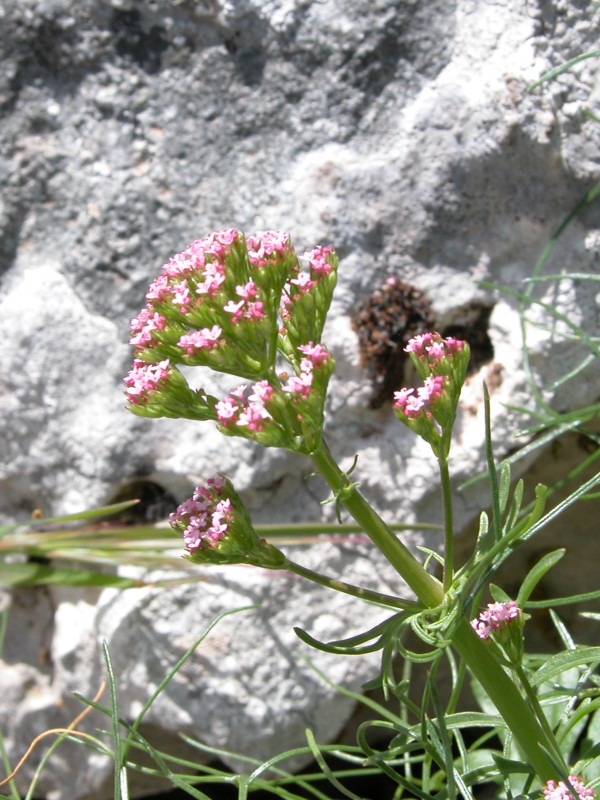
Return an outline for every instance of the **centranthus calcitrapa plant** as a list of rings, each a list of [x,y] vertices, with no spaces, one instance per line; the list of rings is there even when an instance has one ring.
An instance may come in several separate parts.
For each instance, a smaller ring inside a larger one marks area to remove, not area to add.
[[[331,247],[316,247],[299,256],[285,233],[269,232],[248,236],[226,229],[198,240],[170,260],[148,290],[146,305],[130,325],[135,362],[125,381],[129,410],[150,417],[177,417],[211,421],[228,437],[239,436],[266,446],[281,447],[308,456],[331,490],[338,508],[344,507],[412,589],[414,598],[394,597],[306,569],[259,536],[239,495],[225,475],[212,476],[171,514],[170,524],[182,537],[185,559],[198,564],[247,563],[265,568],[289,570],[308,579],[392,609],[391,617],[371,630],[336,643],[321,643],[299,629],[301,640],[330,652],[354,654],[382,650],[382,668],[372,684],[399,703],[400,713],[370,702],[384,718],[361,725],[357,733],[359,763],[386,774],[396,785],[394,798],[473,798],[476,785],[496,783],[496,797],[594,798],[594,786],[600,779],[600,751],[594,742],[576,745],[578,731],[598,728],[600,702],[595,667],[600,661],[600,648],[576,646],[568,639],[565,651],[540,663],[524,654],[523,639],[527,601],[537,582],[563,552],[548,553],[527,576],[515,600],[490,583],[493,602],[481,611],[481,598],[490,576],[514,548],[544,524],[545,488],[538,487],[535,503],[521,509],[523,487],[519,482],[511,495],[508,467],[495,468],[491,452],[488,399],[486,394],[488,462],[493,502],[491,516],[482,513],[480,531],[472,555],[458,569],[454,562],[452,503],[448,462],[454,422],[469,360],[468,343],[432,332],[415,337],[406,347],[422,386],[398,390],[391,399],[398,420],[429,443],[439,463],[445,526],[443,554],[428,551],[424,566],[366,501],[334,459],[323,436],[325,398],[335,362],[320,340],[336,282],[338,259]],[[202,366],[239,377],[243,383],[222,398],[191,387],[180,367]],[[421,704],[409,695],[409,680],[395,677],[394,656],[399,651],[410,663],[430,662]],[[456,710],[465,675],[470,674],[481,710]],[[452,690],[444,702],[435,684],[438,667],[444,658],[450,666]],[[387,747],[375,750],[366,734],[370,727],[385,729],[391,737]],[[409,632],[427,646],[414,653],[407,645]],[[441,580],[429,569],[440,565]],[[562,683],[568,671],[572,682]]]

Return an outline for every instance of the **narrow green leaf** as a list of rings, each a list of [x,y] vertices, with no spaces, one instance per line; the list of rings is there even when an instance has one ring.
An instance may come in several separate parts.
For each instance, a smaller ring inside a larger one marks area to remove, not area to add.
[[[531,594],[540,580],[564,555],[566,551],[563,547],[549,553],[542,557],[527,574],[520,587],[516,600],[517,604],[520,608],[524,608]]]
[[[313,648],[321,651],[333,654],[361,655],[382,649],[384,641],[380,638],[372,644],[361,647],[349,647],[343,644],[335,643],[323,643],[313,637],[305,631],[298,627],[294,627],[294,631],[301,641]]]
[[[116,513],[131,507],[139,503],[139,500],[135,499],[119,503],[59,517],[37,519],[29,521],[28,525],[33,528],[47,525],[90,519]]]
[[[69,568],[31,562],[21,564],[0,562],[0,585],[48,585],[87,586],[103,588],[126,588],[139,587],[145,585],[143,581],[89,570]]]
[[[545,73],[543,76],[530,86],[528,87],[527,92],[529,93],[533,91],[541,85],[546,82],[554,79],[561,74],[569,70],[578,63],[584,60],[600,56],[600,50],[594,50],[577,56]]]
[[[311,730],[307,728],[305,731],[306,739],[315,760],[324,774],[333,786],[344,795],[352,800],[364,800],[342,784],[335,776],[327,764],[324,758]]]
[[[500,465],[499,492],[499,499],[500,511],[503,515],[506,509],[509,497],[511,476],[510,465],[504,460]]]
[[[563,652],[554,655],[532,676],[532,685],[537,686],[549,681],[566,671],[573,668],[582,667],[587,668],[593,663],[600,663],[600,647],[596,646],[586,646]]]
[[[527,608],[551,608],[556,606],[569,605],[569,604],[583,602],[600,599],[600,590],[590,592],[538,601],[528,601],[526,605]],[[593,614],[590,613],[585,615],[594,618]]]
[[[114,766],[114,800],[124,800],[121,793],[122,779],[122,770],[124,766],[122,760],[120,730],[116,681],[108,648],[106,641],[102,641],[102,647],[107,673],[110,697],[110,714],[112,725],[113,752]]]

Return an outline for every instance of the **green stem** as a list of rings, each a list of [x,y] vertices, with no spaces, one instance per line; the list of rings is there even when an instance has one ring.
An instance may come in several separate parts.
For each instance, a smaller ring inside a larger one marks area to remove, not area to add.
[[[549,736],[539,722],[513,681],[506,673],[482,640],[476,635],[467,620],[463,618],[453,634],[453,645],[466,663],[474,677],[478,680],[512,732],[532,768],[541,780],[564,778],[568,771],[561,757],[559,764],[564,768],[564,775],[557,774],[556,761],[550,754],[556,754],[559,749],[553,736]],[[433,608],[443,603],[444,595],[440,583],[427,572],[370,506],[337,465],[324,441],[311,457],[316,467],[332,491],[378,548],[393,565],[426,608]]]
[[[480,683],[500,713],[532,768],[541,780],[562,778],[569,773],[552,732],[544,729],[532,711],[527,699],[524,698],[513,681],[501,666],[485,643],[475,634],[467,620],[463,619],[453,635],[453,646],[464,659],[473,675]],[[556,762],[559,762],[564,774],[557,774]]]
[[[454,549],[453,516],[451,489],[451,485],[447,457],[439,455],[439,464],[443,504],[444,516],[444,526],[445,542],[444,557],[443,580],[443,589],[445,594],[450,589],[454,576]]]
[[[355,586],[339,580],[328,577],[287,559],[282,565],[281,569],[288,570],[300,576],[324,586],[369,601],[383,605],[401,609],[414,608],[418,608],[421,606],[414,601],[406,600],[361,587]]]
[[[339,496],[344,505],[356,521],[395,568],[425,606],[434,607],[443,602],[443,593],[439,582],[428,573],[371,507],[339,468],[323,439],[320,446],[311,456],[312,460],[319,472],[335,495]]]

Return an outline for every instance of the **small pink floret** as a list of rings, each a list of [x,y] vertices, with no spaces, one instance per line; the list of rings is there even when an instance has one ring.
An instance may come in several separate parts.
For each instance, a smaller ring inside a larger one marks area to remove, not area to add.
[[[310,394],[313,378],[312,370],[308,372],[303,372],[298,376],[293,376],[289,377],[286,384],[282,387],[282,391],[288,393],[296,395],[298,400],[301,398],[306,399]]]
[[[240,414],[236,424],[242,427],[247,427],[249,431],[259,432],[264,429],[264,420],[270,418],[262,402],[250,403]]]
[[[233,397],[227,397],[216,403],[215,409],[217,414],[217,419],[220,424],[226,427],[236,422],[240,411],[240,405]]]
[[[275,390],[266,379],[253,384],[252,387],[253,393],[249,395],[249,400],[252,402],[260,402],[264,403],[269,401],[275,391]]]

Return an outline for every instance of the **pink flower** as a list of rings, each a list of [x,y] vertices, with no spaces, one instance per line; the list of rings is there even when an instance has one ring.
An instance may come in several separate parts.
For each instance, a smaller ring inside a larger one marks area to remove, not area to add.
[[[183,314],[187,313],[191,304],[192,300],[189,287],[186,283],[175,283],[172,288],[172,296],[171,300],[174,305],[179,307],[180,312]]]
[[[252,386],[253,393],[249,395],[249,400],[253,402],[260,402],[264,403],[269,401],[275,390],[269,383],[268,380],[263,380],[256,383]]]
[[[256,402],[254,403],[249,403],[243,411],[239,415],[237,422],[238,426],[246,427],[251,431],[261,432],[264,428],[264,420],[270,418],[262,402]]]
[[[543,791],[544,800],[586,800],[595,798],[596,794],[592,788],[586,786],[583,780],[575,775],[570,775],[568,779],[573,788],[578,793],[575,799],[564,781],[560,781],[548,780]]]
[[[329,275],[333,268],[332,265],[327,262],[327,256],[333,253],[332,247],[317,247],[305,252],[304,258],[308,260],[311,268],[320,277],[323,275]]]
[[[424,358],[427,354],[429,348],[433,342],[435,334],[431,333],[425,333],[414,337],[409,341],[404,349],[408,353],[413,353],[420,358]]]
[[[463,350],[465,343],[452,337],[444,340],[439,334],[427,332],[412,338],[404,348],[405,352],[412,353],[417,356],[420,360],[426,360],[430,368],[435,367],[443,358],[454,356],[458,353]]]
[[[479,637],[483,639],[489,639],[492,632],[500,630],[513,620],[518,619],[520,615],[520,612],[516,602],[512,600],[508,602],[497,602],[488,604],[486,610],[481,613],[478,618],[471,621],[471,625]]]
[[[196,487],[193,496],[179,505],[169,518],[170,525],[182,532],[185,546],[190,553],[207,548],[213,548],[227,536],[233,516],[233,510],[231,500],[221,496],[221,491],[227,482],[219,475],[216,479],[209,480],[206,485]]]
[[[299,345],[298,350],[303,353],[308,360],[317,368],[321,367],[328,362],[330,358],[330,354],[323,345],[310,342],[305,345]]]
[[[256,297],[257,291],[255,282],[251,280],[244,285],[240,285],[236,286],[236,294],[244,300],[247,300],[251,298]]]
[[[149,308],[144,308],[139,313],[137,317],[131,320],[130,327],[131,336],[130,343],[135,347],[147,347],[152,345],[155,341],[152,335],[154,331],[165,329],[166,321],[165,317],[156,312],[152,312]]]
[[[300,376],[293,376],[289,377],[286,384],[282,388],[283,392],[294,394],[298,396],[298,398],[306,399],[310,394],[313,378],[312,370],[308,372],[302,372]]]
[[[155,364],[150,364],[137,358],[134,362],[133,367],[124,379],[124,382],[127,388],[125,392],[128,400],[132,405],[138,405],[147,402],[156,390],[166,383],[169,376],[169,370],[171,366],[169,360],[165,360]]]
[[[296,278],[291,279],[289,283],[298,287],[300,291],[300,294],[306,294],[313,288],[317,285],[317,281],[312,279],[308,273],[303,272],[299,272]]]
[[[171,291],[169,280],[169,276],[167,274],[163,273],[156,278],[150,285],[145,297],[149,301],[156,300],[164,302],[169,299]]]
[[[404,388],[394,392],[394,401],[393,406],[396,410],[401,412],[408,418],[416,418],[423,414],[431,416],[431,408],[435,400],[443,396],[446,380],[445,376],[430,376],[425,379],[423,387],[419,387],[416,391],[412,388]]]
[[[222,330],[218,325],[214,325],[211,329],[206,328],[199,330],[195,330],[181,336],[177,344],[189,355],[193,355],[198,351],[204,349],[213,349],[217,347],[219,343],[219,338],[222,334]]]
[[[234,325],[242,319],[258,319],[266,317],[264,310],[264,303],[259,300],[255,302],[251,302],[252,298],[256,297],[258,293],[256,285],[252,280],[243,285],[236,286],[236,294],[243,299],[236,302],[230,300],[223,306],[223,310],[227,313],[232,314],[231,320]]]
[[[217,419],[220,424],[226,427],[236,422],[240,411],[240,403],[230,396],[216,403],[215,409],[217,414]]]
[[[206,267],[202,275],[203,280],[198,282],[196,286],[196,290],[199,295],[206,295],[211,298],[216,297],[222,284],[226,279],[225,270],[222,264],[218,262],[209,262]]]
[[[235,303],[233,300],[228,301],[223,307],[223,310],[227,313],[232,314],[231,321],[234,324],[238,322],[243,316],[243,309],[245,302],[243,299]]]
[[[249,303],[246,315],[248,319],[259,319],[266,318],[266,314],[264,311],[264,304],[262,301],[258,301],[250,304]]]

